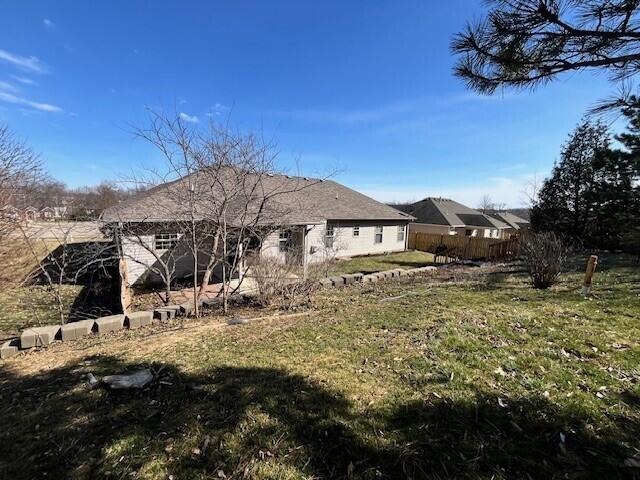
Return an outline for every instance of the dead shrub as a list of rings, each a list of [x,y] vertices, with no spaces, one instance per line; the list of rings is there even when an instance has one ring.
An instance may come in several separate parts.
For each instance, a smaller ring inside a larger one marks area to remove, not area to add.
[[[269,257],[263,257],[251,267],[251,271],[248,276],[254,280],[258,291],[258,302],[264,306],[278,306],[286,310],[290,310],[310,302],[310,296],[318,288],[318,284],[314,269],[312,274],[305,279],[303,267],[296,262],[286,263],[277,258]]]
[[[532,283],[535,288],[546,289],[556,283],[566,262],[569,253],[569,249],[559,236],[551,232],[541,232],[539,233],[531,233],[524,239],[522,247],[522,253],[531,275]]]

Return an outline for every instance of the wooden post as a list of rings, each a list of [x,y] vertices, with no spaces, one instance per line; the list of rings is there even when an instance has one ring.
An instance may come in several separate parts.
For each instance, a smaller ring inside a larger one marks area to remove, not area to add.
[[[598,256],[594,255],[591,255],[588,261],[585,273],[582,290],[581,292],[583,296],[589,295],[591,291],[592,279],[594,273],[597,265]]]

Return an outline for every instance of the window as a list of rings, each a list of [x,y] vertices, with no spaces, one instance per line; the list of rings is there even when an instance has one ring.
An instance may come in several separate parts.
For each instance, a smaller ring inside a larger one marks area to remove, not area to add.
[[[354,226],[353,229],[353,237],[359,237],[360,229],[359,231],[359,226]]]
[[[491,229],[485,229],[484,232],[484,237],[486,238],[490,238],[491,236]]]
[[[290,242],[289,244],[290,236],[290,231],[288,230],[280,230],[279,235],[279,251],[282,252],[286,252],[289,250]]]
[[[329,225],[328,224],[326,228],[325,241],[325,247],[328,248],[333,248],[334,244],[334,227]]]
[[[178,234],[170,233],[162,233],[154,235],[154,250],[169,250],[174,249],[176,245],[178,240]]]
[[[397,229],[397,241],[400,242],[404,242],[405,236],[405,227],[403,226],[398,226]]]
[[[376,226],[375,228],[374,243],[379,244],[377,243],[382,243],[383,239],[383,226]]]

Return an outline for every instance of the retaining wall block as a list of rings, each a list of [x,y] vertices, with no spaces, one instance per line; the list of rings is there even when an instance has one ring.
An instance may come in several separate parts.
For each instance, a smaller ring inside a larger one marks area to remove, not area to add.
[[[167,321],[170,317],[170,312],[166,310],[159,309],[155,309],[153,313],[154,318],[159,320],[163,322]]]
[[[341,276],[338,276],[334,277],[330,277],[330,279],[332,282],[333,286],[338,286],[345,285],[345,281],[343,277]]]
[[[46,326],[29,328],[22,332],[20,339],[20,345],[21,349],[24,349],[47,345],[51,343],[60,332],[60,325],[53,326]]]
[[[61,326],[60,332],[62,341],[74,340],[90,334],[91,334],[95,324],[95,320],[89,319],[75,322],[71,322]]]
[[[345,275],[341,275],[341,277],[343,280],[345,285],[349,285],[352,284],[356,282],[356,276],[353,274],[343,274]]]
[[[358,272],[353,274],[356,282],[361,282],[363,278],[364,274],[360,272]]]
[[[0,347],[0,358],[3,359],[11,358],[19,353],[20,342],[20,338],[15,338],[10,340],[3,343]]]
[[[378,281],[379,279],[378,275],[376,274],[369,274],[363,276],[362,281],[365,283],[374,283]]]
[[[194,307],[192,303],[187,302],[180,305],[179,304],[181,316],[182,314],[186,316],[190,315],[193,311]]]
[[[117,331],[122,329],[124,325],[125,315],[123,314],[118,314],[100,318],[95,320],[95,323],[97,330],[98,335],[103,335],[108,333]]]
[[[152,323],[154,312],[152,311],[139,311],[135,312],[132,312],[126,315],[126,319],[125,323],[129,329],[138,328]]]
[[[323,278],[319,280],[319,283],[321,287],[329,287],[333,286],[333,283],[331,279],[329,278]]]

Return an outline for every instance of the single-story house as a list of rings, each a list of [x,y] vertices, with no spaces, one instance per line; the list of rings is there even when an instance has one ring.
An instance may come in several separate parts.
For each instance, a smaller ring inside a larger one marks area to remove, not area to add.
[[[464,236],[501,239],[508,237],[507,231],[511,228],[507,223],[497,218],[487,215],[447,198],[429,197],[411,204],[399,205],[394,206],[417,219],[409,225],[409,232],[416,232],[446,235],[460,235]]]
[[[510,236],[514,235],[518,235],[530,228],[530,222],[527,220],[511,212],[507,211],[498,211],[489,213],[490,216],[499,220],[507,224],[510,228],[505,233]]]
[[[413,217],[333,181],[283,175],[270,174],[259,176],[260,186],[250,208],[246,209],[247,201],[239,201],[242,210],[236,211],[230,207],[225,217],[230,229],[239,228],[247,224],[246,217],[255,219],[254,231],[260,231],[249,247],[251,253],[246,255],[247,262],[268,256],[290,264],[305,265],[333,258],[405,251],[407,242],[407,226]],[[172,254],[176,256],[176,277],[188,277],[194,258],[183,245],[180,223],[194,210],[196,223],[201,222],[203,230],[214,216],[206,214],[214,208],[215,189],[210,186],[208,198],[195,196],[194,208],[186,211],[183,202],[177,200],[187,181],[201,186],[209,182],[203,174],[193,173],[191,180],[187,177],[152,188],[138,197],[106,210],[100,217],[106,229],[112,233],[121,255],[127,261],[128,279],[131,285],[157,282],[158,278],[150,272],[158,257]],[[198,258],[199,264],[206,264],[207,258]],[[214,275],[220,280],[221,272],[215,271]],[[259,218],[256,210],[261,202]]]

